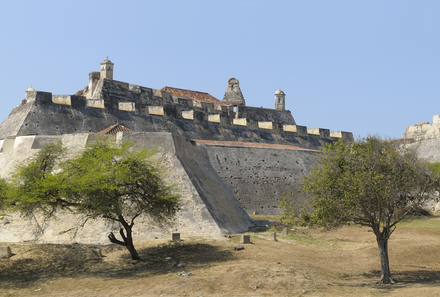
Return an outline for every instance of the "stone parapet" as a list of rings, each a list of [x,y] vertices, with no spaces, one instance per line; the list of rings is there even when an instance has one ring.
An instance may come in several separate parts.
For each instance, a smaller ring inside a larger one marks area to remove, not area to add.
[[[308,148],[318,148],[331,141],[342,136],[342,132],[336,134],[326,129],[308,129],[304,126],[297,126],[290,111],[244,106],[236,106],[236,113],[231,106],[174,96],[167,92],[103,78],[98,80],[92,75],[95,85],[93,95],[89,92],[86,97],[73,95],[53,95],[47,92],[33,91],[27,91],[24,103],[16,108],[0,127],[0,140],[10,135],[29,134],[39,134],[54,135],[74,133],[98,132],[116,123],[121,124],[134,131],[141,132],[165,131],[176,133],[192,139],[207,139],[229,141],[249,141],[298,145]],[[345,131],[345,137],[351,138]],[[44,110],[37,107],[44,106]]]

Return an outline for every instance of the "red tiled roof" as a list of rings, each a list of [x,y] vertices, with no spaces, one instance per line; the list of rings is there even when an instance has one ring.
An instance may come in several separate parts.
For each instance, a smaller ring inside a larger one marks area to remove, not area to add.
[[[130,129],[125,127],[125,126],[119,124],[115,124],[97,133],[98,134],[115,134],[119,132],[132,132],[134,131]]]
[[[209,140],[208,140],[192,139],[192,141],[209,145],[228,146],[252,147],[267,148],[282,149],[301,150],[319,152],[321,151],[317,150],[316,150],[298,147],[295,146],[276,144],[261,143],[245,142],[221,141]]]
[[[161,89],[161,91],[164,91],[169,93],[173,95],[173,96],[184,97],[199,101],[210,103],[225,105],[224,103],[216,98],[209,94],[208,93],[195,91],[176,88],[174,88],[166,86]]]

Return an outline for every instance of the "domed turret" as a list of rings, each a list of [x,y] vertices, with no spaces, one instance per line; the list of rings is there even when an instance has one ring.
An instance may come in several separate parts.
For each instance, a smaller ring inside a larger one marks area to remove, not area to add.
[[[281,89],[280,91],[280,87],[275,93],[275,95],[285,95],[285,94]]]
[[[279,88],[275,93],[275,109],[278,110],[285,110],[285,93]]]

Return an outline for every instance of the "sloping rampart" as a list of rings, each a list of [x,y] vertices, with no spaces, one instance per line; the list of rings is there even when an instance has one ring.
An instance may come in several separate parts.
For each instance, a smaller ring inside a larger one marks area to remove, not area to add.
[[[169,180],[176,184],[181,195],[182,209],[177,215],[174,224],[164,230],[154,225],[146,218],[140,218],[137,222],[134,229],[134,240],[140,240],[168,236],[170,232],[180,232],[184,235],[216,235],[220,234],[245,232],[254,224],[228,188],[210,165],[206,147],[169,133],[118,133],[115,137],[131,140],[136,146],[152,148],[158,147],[162,149],[163,163]],[[107,234],[119,230],[118,224],[97,220],[89,222],[72,237],[72,232],[64,232],[74,229],[81,217],[66,213],[60,213],[58,220],[50,221],[44,234],[39,234],[34,227],[33,221],[21,219],[17,214],[10,214],[0,220],[0,242],[39,241],[58,243],[75,242],[99,244],[108,243]],[[70,150],[70,154],[75,154],[91,142],[96,141],[96,137],[113,137],[81,133],[58,136],[19,136],[8,139],[7,150],[5,141],[1,142],[4,151],[0,155],[0,177],[6,177],[13,171],[15,166],[29,158],[40,148],[46,144],[62,142]]]

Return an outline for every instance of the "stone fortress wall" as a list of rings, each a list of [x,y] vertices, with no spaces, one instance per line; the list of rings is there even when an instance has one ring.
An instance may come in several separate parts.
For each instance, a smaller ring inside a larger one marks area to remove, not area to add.
[[[291,192],[294,199],[302,202],[306,199],[297,189],[303,174],[309,173],[314,161],[313,155],[320,148],[341,138],[345,141],[353,141],[352,133],[319,128],[313,129],[297,125],[290,111],[285,110],[285,94],[279,89],[275,94],[275,109],[247,107],[237,79],[230,78],[223,102],[206,93],[166,87],[161,90],[149,88],[113,80],[113,64],[108,59],[101,64],[101,72],[90,72],[88,86],[74,95],[54,95],[29,88],[21,105],[16,106],[0,127],[0,177],[7,177],[17,164],[24,161],[47,143],[59,142],[81,149],[94,138],[115,125],[132,131],[121,136],[143,147],[159,146],[165,149],[168,168],[171,176],[178,181],[184,195],[185,212],[179,214],[173,230],[190,234],[225,233],[244,232],[253,224],[247,213],[280,215],[279,203],[283,194]],[[6,220],[0,230],[0,241],[35,240],[28,223],[13,217]],[[81,233],[74,241],[86,242],[98,234],[103,234],[117,227],[100,222],[90,233]],[[69,242],[56,225],[41,240],[55,242]],[[138,239],[145,238],[146,234],[159,237],[163,236],[163,231],[142,225]],[[64,216],[59,225],[66,229],[66,223],[73,221]],[[99,240],[106,241],[105,235]]]
[[[431,139],[440,138],[440,115],[433,115],[433,122],[429,123],[428,121],[424,122],[420,122],[406,128],[405,132],[401,138],[404,139],[412,139],[416,141],[419,140]]]
[[[48,144],[54,144],[61,143],[67,148],[70,155],[75,154],[89,144],[96,141],[100,138],[123,139],[129,140],[138,147],[153,149],[157,147],[161,149],[162,163],[167,173],[166,178],[177,185],[177,189],[181,195],[182,211],[178,212],[174,224],[164,229],[154,225],[146,218],[139,218],[134,229],[134,239],[139,240],[169,236],[170,232],[181,232],[184,236],[205,235],[215,235],[245,232],[254,224],[235,197],[210,164],[206,146],[169,133],[126,133],[120,132],[116,135],[101,135],[86,133],[69,134],[57,136],[20,136],[2,141],[3,147],[7,148],[0,155],[0,177],[6,177],[14,170],[15,166],[27,160],[39,149]],[[34,221],[21,219],[18,214],[9,214],[4,217],[0,217],[0,242],[37,241],[58,243],[67,242],[96,243],[103,244],[108,243],[107,233],[119,231],[119,225],[98,219],[87,223],[84,228],[80,228],[76,236],[72,237],[73,233],[65,231],[74,229],[81,217],[68,213],[60,213],[57,220],[51,220],[43,235],[36,232]]]
[[[227,104],[218,100],[213,103],[173,95],[167,92],[113,80],[111,75],[95,72],[91,72],[88,86],[82,95],[56,95],[31,89],[26,92],[26,96],[21,105],[17,106],[0,126],[0,139],[16,135],[60,135],[74,133],[95,133],[115,124],[120,124],[136,132],[170,132],[192,139],[203,139],[224,141],[257,142],[284,144],[316,149],[341,138],[348,140],[353,140],[352,133],[319,128],[313,129],[297,125],[290,112],[286,110],[250,107],[244,105],[244,100],[238,105]],[[234,79],[239,91],[238,80]]]

